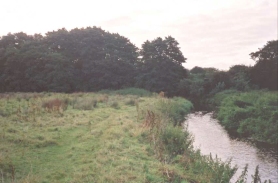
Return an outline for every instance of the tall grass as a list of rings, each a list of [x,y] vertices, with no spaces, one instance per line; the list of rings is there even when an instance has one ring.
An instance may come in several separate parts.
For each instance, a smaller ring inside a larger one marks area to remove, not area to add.
[[[190,102],[182,98],[175,98],[171,99],[161,98],[146,109],[144,115],[145,117],[143,127],[148,128],[149,132],[146,136],[154,150],[154,153],[159,160],[164,164],[175,164],[179,165],[189,178],[186,178],[179,174],[172,175],[175,181],[180,182],[184,181],[189,182],[205,182],[209,183],[222,182],[229,182],[236,170],[236,168],[232,168],[229,162],[223,162],[219,159],[201,155],[199,150],[194,150],[192,145],[193,139],[186,129],[182,129],[180,125],[184,119],[185,115],[189,113],[192,106]]]
[[[0,182],[43,182],[47,183],[54,182],[168,182],[207,183],[228,182],[235,170],[228,162],[223,162],[217,158],[201,155],[199,151],[193,149],[192,144],[193,139],[186,129],[181,128],[182,122],[193,106],[190,102],[182,98],[163,98],[156,95],[149,97],[142,97],[129,93],[125,95],[98,93],[75,93],[71,94],[49,93],[31,94],[13,93],[0,95],[0,108],[4,114],[0,116],[0,178]],[[59,108],[64,105],[68,106],[63,110],[58,111],[54,110],[49,111],[45,108]]]
[[[133,88],[128,88],[117,90],[103,90],[98,93],[100,93],[114,95],[112,94],[125,95],[133,95],[143,97],[149,97],[153,95],[154,94],[144,89],[139,88],[135,88],[131,87]]]

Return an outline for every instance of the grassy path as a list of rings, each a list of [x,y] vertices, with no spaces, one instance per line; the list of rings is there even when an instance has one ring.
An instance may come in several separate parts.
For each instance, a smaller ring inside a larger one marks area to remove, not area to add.
[[[33,182],[54,183],[66,182],[70,183],[93,182],[99,183],[114,182],[156,182],[213,183],[222,182],[229,179],[232,175],[232,170],[228,164],[203,156],[191,149],[190,135],[179,127],[174,127],[173,124],[178,124],[184,120],[183,116],[189,112],[191,104],[183,98],[169,99],[161,98],[157,95],[150,97],[141,97],[133,95],[100,94],[92,93],[60,94],[47,93],[43,94],[20,94],[0,94],[0,176],[5,183],[14,182],[29,183]]]

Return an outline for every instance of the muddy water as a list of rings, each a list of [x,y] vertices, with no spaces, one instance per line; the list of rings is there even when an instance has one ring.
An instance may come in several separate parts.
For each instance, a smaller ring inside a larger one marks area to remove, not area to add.
[[[218,157],[225,161],[232,158],[231,165],[237,165],[239,169],[235,175],[230,182],[235,182],[236,178],[240,175],[244,166],[248,163],[248,177],[247,181],[251,183],[251,175],[253,175],[255,171],[256,166],[259,165],[259,170],[262,180],[270,180],[274,183],[278,183],[278,175],[277,150],[263,147],[258,147],[250,142],[246,142],[229,136],[225,129],[221,126],[217,120],[212,118],[212,113],[205,113],[197,112],[189,115],[186,120],[184,124],[188,129],[188,131],[192,133],[194,137],[194,147],[200,149],[202,154],[207,155],[211,153],[214,158],[217,154],[217,158]]]

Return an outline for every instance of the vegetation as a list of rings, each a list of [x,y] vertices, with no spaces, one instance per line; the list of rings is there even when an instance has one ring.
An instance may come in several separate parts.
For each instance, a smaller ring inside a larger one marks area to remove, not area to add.
[[[141,49],[137,48],[130,40],[118,34],[106,32],[100,28],[94,27],[87,27],[87,28],[67,30],[63,28],[56,31],[49,32],[44,36],[38,34],[28,35],[22,32],[8,35],[0,37],[0,92],[76,92],[81,91],[85,92],[105,90],[112,90],[130,87],[137,87],[146,89],[152,92],[158,92],[163,91],[169,96],[178,96],[189,97],[194,100],[196,98],[205,98],[220,91],[233,88],[241,91],[245,91],[250,89],[265,88],[272,90],[277,90],[277,41],[269,41],[263,48],[256,52],[251,53],[251,58],[256,61],[255,66],[251,67],[240,65],[232,66],[229,71],[220,71],[214,68],[206,68],[196,67],[188,71],[182,66],[187,60],[180,50],[178,42],[171,36],[165,37],[164,39],[159,37],[151,41],[144,42]]]
[[[181,96],[192,101],[195,109],[200,110],[210,108],[217,109],[217,116],[226,128],[248,138],[277,145],[277,75],[278,53],[277,48],[278,40],[269,41],[264,47],[249,55],[257,62],[254,66],[234,65],[227,72],[216,69],[198,67],[188,70],[182,66],[187,60],[178,47],[179,43],[171,36],[145,41],[139,50],[130,40],[118,34],[108,32],[96,27],[67,30],[63,28],[56,31],[49,32],[44,36],[38,34],[30,35],[21,32],[0,37],[0,124],[2,140],[0,146],[0,165],[2,177],[11,181],[18,180],[25,182],[39,179],[45,182],[72,182],[85,181],[108,182],[112,181],[125,182],[222,182],[228,181],[234,170],[228,164],[212,158],[201,156],[199,152],[192,150],[190,134],[181,131],[180,126],[184,117],[193,106]],[[48,92],[63,92],[72,94],[61,94]],[[164,96],[175,97],[167,100]],[[144,164],[137,164],[143,159]],[[27,93],[29,92],[45,92],[43,93]]]
[[[278,123],[277,112],[278,102],[277,85],[277,70],[278,58],[277,47],[278,41],[269,41],[263,48],[256,52],[250,54],[252,58],[256,61],[256,64],[252,67],[241,65],[232,66],[227,72],[223,71],[219,71],[213,68],[206,68],[196,67],[190,70],[187,78],[181,80],[178,89],[180,95],[188,98],[194,103],[194,107],[200,110],[216,110],[216,116],[229,132],[234,132],[242,137],[246,137],[255,141],[264,142],[268,144],[276,145],[278,143],[277,138],[277,131]],[[265,90],[258,90],[263,88]]]
[[[112,90],[130,87],[139,87],[148,89],[153,92],[165,91],[172,95],[174,94],[174,87],[178,86],[179,81],[184,75],[185,70],[181,64],[186,60],[179,49],[177,41],[170,36],[164,39],[158,38],[153,41],[147,41],[143,44],[143,48],[140,50],[126,38],[118,34],[110,33],[96,27],[89,27],[85,29],[74,29],[69,31],[63,28],[57,31],[49,32],[44,36],[36,34],[34,35],[29,35],[22,33],[9,34],[0,38],[0,92],[68,92],[87,91]]]
[[[228,130],[236,132],[240,135],[244,137],[250,137],[257,141],[266,142],[270,144],[276,145],[278,142],[278,110],[277,105],[278,97],[277,92],[257,91],[252,91],[250,92],[244,92],[220,93],[215,96],[215,102],[218,103],[219,107],[217,111],[217,118],[219,119],[220,123],[224,125]]]
[[[170,99],[162,98],[158,95],[151,97],[140,97],[136,95],[110,95],[98,93],[75,93],[71,94],[41,93],[10,93],[1,95],[1,112],[0,121],[1,125],[0,158],[0,169],[2,181],[7,182],[197,182],[222,182],[227,182],[236,170],[231,168],[229,164],[210,157],[202,156],[199,151],[194,151],[192,147],[192,136],[186,131],[184,132],[180,126],[173,124],[178,124],[183,115],[189,112],[192,104],[186,100],[181,98]],[[88,106],[87,102],[90,97],[92,101],[90,109],[76,106]],[[135,105],[125,104],[131,100],[135,100]],[[117,109],[111,105],[115,102],[119,103]],[[182,112],[174,111],[182,106]]]

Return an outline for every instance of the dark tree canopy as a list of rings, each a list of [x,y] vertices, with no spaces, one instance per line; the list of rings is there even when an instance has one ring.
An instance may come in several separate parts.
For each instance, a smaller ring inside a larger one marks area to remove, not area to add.
[[[136,73],[136,68],[138,64],[138,48],[134,45],[126,38],[118,34],[113,34],[96,27],[89,28],[75,29],[68,31],[64,28],[56,31],[48,32],[45,37],[38,34],[31,36],[24,33],[9,34],[0,38],[0,91],[29,91],[33,92],[48,91],[64,92],[79,91],[94,91],[102,89],[117,89],[122,87],[126,87],[134,85]]]
[[[276,90],[278,89],[277,84],[277,80],[278,74],[277,70],[278,68],[278,40],[274,41],[269,41],[263,48],[256,52],[253,52],[250,54],[252,59],[256,61],[256,63],[252,69],[251,72],[251,78],[252,82],[262,88],[267,88],[271,90]]]
[[[180,80],[185,77],[186,73],[187,73],[185,69],[182,65],[182,63],[185,63],[186,59],[183,55],[178,46],[178,42],[170,36],[164,39],[160,38],[160,37],[152,41],[147,41],[142,45],[142,49],[140,52],[141,57],[139,68],[140,75],[137,78],[137,85],[146,89],[157,92],[163,91],[168,93],[170,95],[174,95],[174,88],[177,88]]]
[[[190,73],[197,74],[204,74],[206,72],[204,68],[196,66],[190,70]]]
[[[262,48],[257,51],[250,54],[256,62],[255,67],[249,67],[242,65],[236,65],[231,67],[229,71],[220,71],[214,68],[203,68],[197,66],[190,70],[186,70],[182,65],[187,60],[180,51],[179,44],[174,38],[170,36],[163,38],[159,37],[151,41],[145,41],[140,50],[127,38],[116,33],[111,33],[96,27],[88,27],[86,28],[77,28],[70,30],[64,28],[46,33],[44,36],[39,34],[29,35],[22,32],[7,35],[0,37],[0,92],[40,92],[44,91],[63,92],[88,91],[96,91],[104,89],[118,89],[126,87],[139,87],[156,92],[164,91],[169,96],[178,95],[195,98],[214,94],[225,89],[234,89],[242,91],[248,90],[256,85],[261,88],[267,88],[271,90],[277,90],[278,41],[270,41]]]

